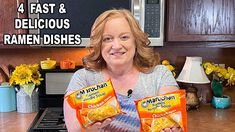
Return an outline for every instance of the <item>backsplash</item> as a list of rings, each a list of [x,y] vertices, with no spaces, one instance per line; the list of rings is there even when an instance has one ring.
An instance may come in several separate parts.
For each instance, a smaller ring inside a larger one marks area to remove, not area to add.
[[[88,49],[84,48],[65,48],[67,49],[61,48],[40,48],[38,49],[0,49],[0,64],[11,64],[14,66],[25,63],[25,64],[29,64],[36,63],[40,64],[40,61],[45,60],[47,59],[45,58],[50,58],[57,61],[57,65],[59,65],[59,62],[66,59],[70,59],[74,61],[75,61],[76,65],[82,65],[82,57],[88,53],[89,52]]]

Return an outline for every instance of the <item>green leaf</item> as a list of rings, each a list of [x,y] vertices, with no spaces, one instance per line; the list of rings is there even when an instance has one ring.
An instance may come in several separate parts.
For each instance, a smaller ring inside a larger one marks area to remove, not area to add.
[[[24,88],[24,92],[31,97],[33,91],[35,87],[35,84],[31,83],[28,83],[30,84],[20,85]]]

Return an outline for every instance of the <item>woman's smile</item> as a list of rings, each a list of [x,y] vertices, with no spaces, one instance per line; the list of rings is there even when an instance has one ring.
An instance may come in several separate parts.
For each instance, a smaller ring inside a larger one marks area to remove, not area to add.
[[[126,53],[127,52],[112,52],[111,55],[113,56],[120,57]]]

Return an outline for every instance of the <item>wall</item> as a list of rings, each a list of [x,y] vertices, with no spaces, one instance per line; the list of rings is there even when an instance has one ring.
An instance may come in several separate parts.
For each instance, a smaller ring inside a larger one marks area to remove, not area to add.
[[[69,59],[76,61],[77,66],[82,64],[81,59],[84,55],[88,53],[88,50],[81,48],[40,48],[38,49],[0,49],[0,64],[11,64],[15,66],[24,63],[29,64],[36,63],[40,63],[41,60],[44,60],[49,57],[50,58],[56,60],[59,65],[59,61],[63,60],[68,58]],[[157,47],[159,48],[155,48],[155,51],[160,53],[162,59],[168,59],[172,62],[171,63],[176,65],[176,72],[180,72],[183,66],[185,60],[185,56],[200,56],[202,57],[204,61],[211,61],[215,63],[223,63],[227,65],[225,66],[229,66],[235,68],[235,48],[196,48],[168,47]],[[210,84],[205,84],[207,85],[197,85],[198,90],[199,90],[198,94],[199,96],[203,96],[203,103],[210,102],[210,101],[212,94],[210,88]],[[233,87],[229,87],[225,89],[225,93],[229,95],[231,95],[234,100],[233,101],[235,104],[235,88]]]

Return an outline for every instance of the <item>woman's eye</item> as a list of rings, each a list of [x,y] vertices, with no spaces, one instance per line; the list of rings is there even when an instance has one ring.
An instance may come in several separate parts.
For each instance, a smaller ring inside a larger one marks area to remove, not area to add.
[[[111,42],[112,40],[112,38],[108,37],[106,38],[105,39],[104,37],[103,42]]]
[[[121,39],[122,40],[124,41],[129,39],[130,37],[126,35],[124,36],[122,36]]]

